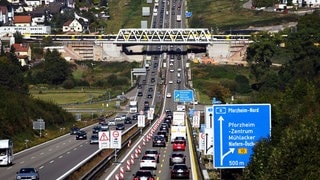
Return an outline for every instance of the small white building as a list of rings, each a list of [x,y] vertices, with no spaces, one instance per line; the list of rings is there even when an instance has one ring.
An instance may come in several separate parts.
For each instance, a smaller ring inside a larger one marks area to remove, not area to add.
[[[64,23],[63,28],[62,27],[63,32],[83,32],[83,28],[82,24],[77,20],[75,19],[71,21],[66,21],[68,22]]]

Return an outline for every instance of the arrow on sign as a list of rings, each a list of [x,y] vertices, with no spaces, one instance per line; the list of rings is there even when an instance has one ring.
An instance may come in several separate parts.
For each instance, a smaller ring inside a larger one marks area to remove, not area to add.
[[[222,156],[221,159],[221,165],[223,165],[223,160],[228,154],[233,153],[234,153],[235,148],[229,148],[229,151]],[[222,153],[221,152],[221,154],[222,154]]]
[[[228,154],[233,153],[234,153],[235,148],[229,148],[229,151],[227,153],[223,154],[223,135],[222,135],[223,133],[222,126],[224,119],[221,115],[218,120],[220,123],[220,158],[221,156],[220,161],[220,165],[223,165],[223,160]]]

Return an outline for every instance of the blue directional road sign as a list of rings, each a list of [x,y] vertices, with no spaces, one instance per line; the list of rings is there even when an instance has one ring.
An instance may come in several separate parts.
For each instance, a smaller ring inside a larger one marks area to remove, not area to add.
[[[193,102],[194,98],[193,91],[191,90],[174,90],[174,102]]]
[[[253,152],[253,147],[257,141],[258,141],[262,138],[267,138],[270,136],[271,128],[271,104],[218,104],[213,106],[213,122],[214,140],[213,144],[214,148],[214,168],[244,168],[248,163]]]
[[[192,16],[192,12],[190,12],[186,11],[185,14],[186,18],[190,18]]]

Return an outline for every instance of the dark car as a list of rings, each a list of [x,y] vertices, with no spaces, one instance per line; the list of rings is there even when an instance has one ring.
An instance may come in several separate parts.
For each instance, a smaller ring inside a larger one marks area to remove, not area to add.
[[[138,96],[141,96],[139,97],[143,96],[143,93],[142,92],[138,92]]]
[[[131,124],[132,122],[132,118],[130,117],[126,117],[125,121],[123,122],[126,124]]]
[[[164,120],[164,124],[165,123],[170,127],[171,126],[171,122],[172,122],[171,118],[167,118],[167,116]]]
[[[149,87],[148,92],[153,92],[153,88],[151,87]]]
[[[79,130],[80,132],[80,128],[76,127],[72,127],[70,130],[70,135],[76,135]]]
[[[21,168],[16,174],[16,180],[26,179],[39,180],[39,172],[34,168]]]
[[[166,145],[166,141],[164,137],[162,136],[157,136],[159,135],[153,137],[153,147],[165,147]]]
[[[98,134],[99,132],[100,130],[101,132],[101,126],[94,126],[92,130],[93,135],[94,134]]]
[[[134,114],[133,116],[132,114],[132,119],[135,120],[139,119],[138,118],[138,114]]]
[[[159,128],[160,131],[164,131],[169,132],[169,127],[166,123],[162,123]]]
[[[189,179],[190,169],[185,165],[187,164],[174,164],[172,167],[171,172],[171,176],[172,180],[174,178],[182,178]]]
[[[140,180],[144,179],[151,180],[155,180],[155,176],[152,172],[151,170],[139,170],[132,176],[134,176],[133,180]]]
[[[172,153],[170,158],[169,161],[169,165],[172,166],[174,164],[185,164],[186,158],[186,157],[183,153],[177,152],[173,152],[175,153]]]
[[[157,132],[157,135],[164,137],[164,138],[168,143],[168,133],[165,131],[161,131]]]
[[[98,121],[99,119],[99,124],[105,123],[106,122],[106,118],[102,116],[103,117],[99,117],[99,118]]]
[[[176,83],[177,81],[177,84],[180,84],[181,83],[181,79],[177,79]]]
[[[99,144],[99,139],[98,134],[92,134],[91,138],[90,139],[90,144]]]
[[[148,94],[147,97],[147,98],[151,99],[153,97],[152,94]]]
[[[87,133],[85,131],[81,130],[79,131],[78,131],[76,136],[76,140],[86,140],[87,138]]]
[[[118,123],[116,126],[116,130],[124,130],[125,129],[125,125],[122,123]]]

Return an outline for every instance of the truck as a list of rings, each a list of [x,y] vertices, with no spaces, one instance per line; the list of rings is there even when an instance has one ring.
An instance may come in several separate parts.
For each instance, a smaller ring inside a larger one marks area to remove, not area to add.
[[[0,142],[0,164],[1,166],[5,166],[12,165],[12,162],[14,158],[13,153],[13,144],[11,140],[9,139],[1,139]]]
[[[185,117],[186,119],[185,115],[185,112],[183,111],[174,111],[173,114],[172,125],[175,126],[185,126]]]
[[[177,22],[181,22],[182,17],[180,16],[182,15],[178,15],[176,16],[177,20],[176,18]]]
[[[186,126],[171,126],[170,134],[171,138],[170,137],[171,143],[173,143],[176,137],[184,137],[185,140],[186,138]]]
[[[138,102],[135,100],[133,100],[129,102],[129,113],[137,113],[138,111]]]

